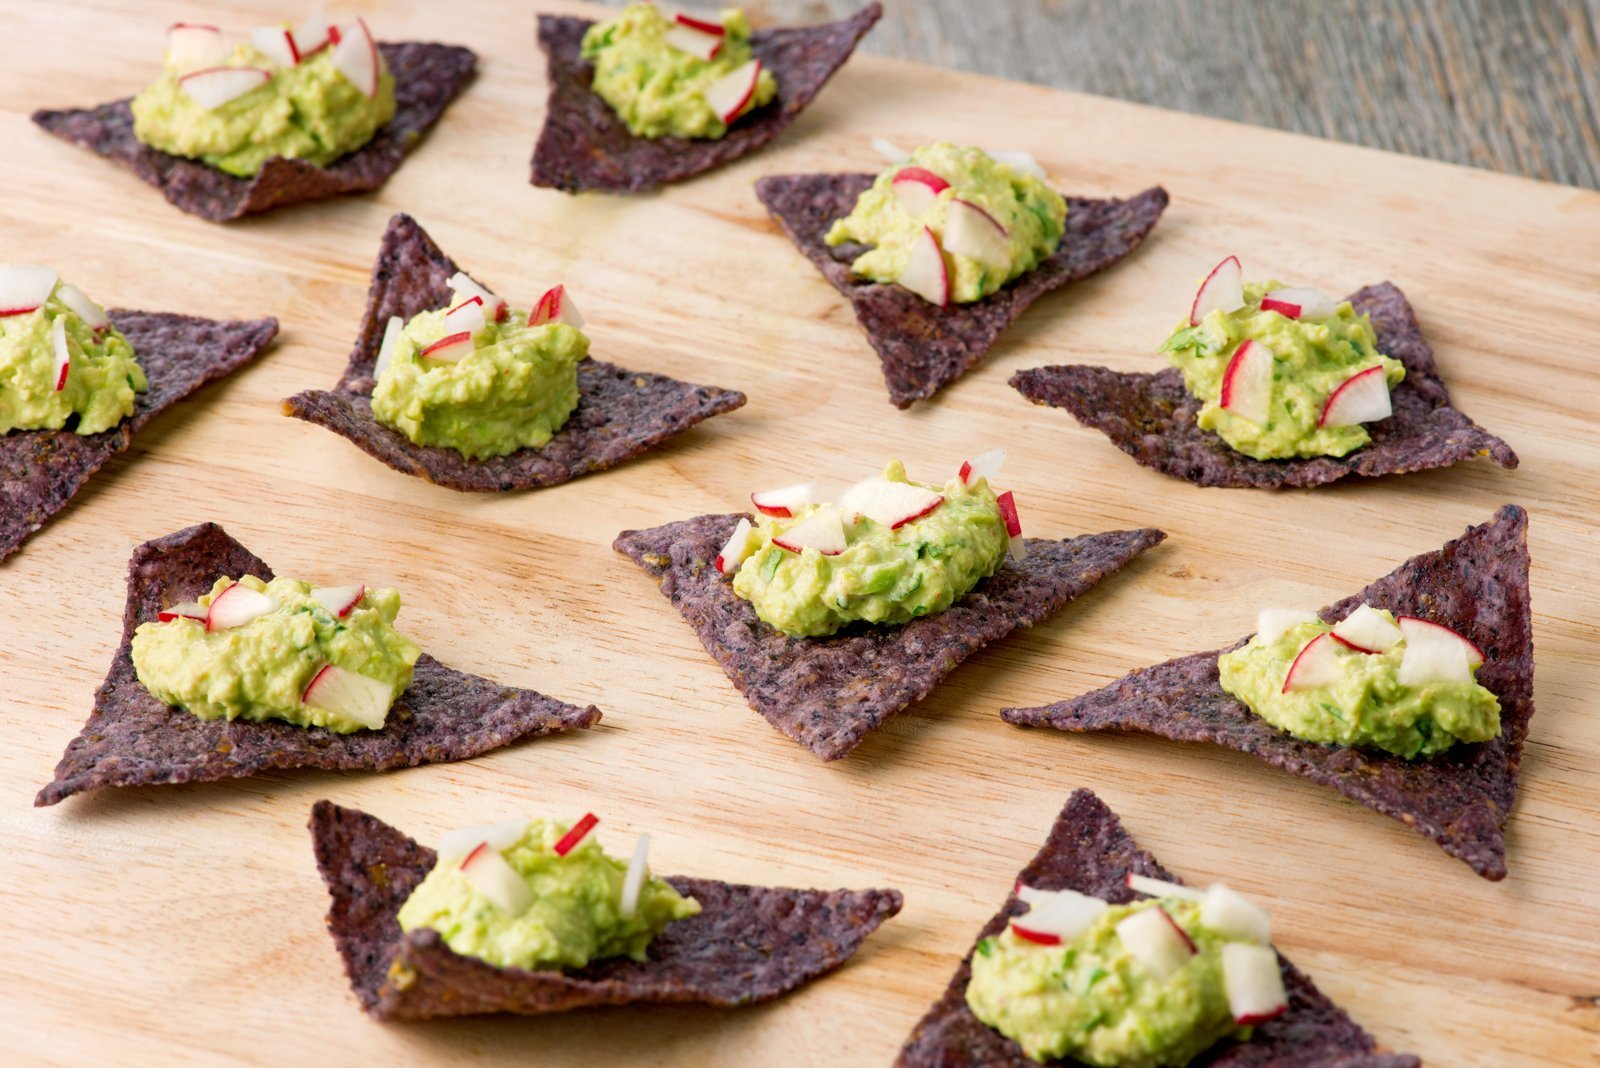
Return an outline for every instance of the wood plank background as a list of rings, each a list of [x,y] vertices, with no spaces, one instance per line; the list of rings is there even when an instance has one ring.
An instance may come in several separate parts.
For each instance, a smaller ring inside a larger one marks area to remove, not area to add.
[[[530,10],[477,1],[367,6],[380,37],[459,41],[480,50],[482,75],[382,194],[307,207],[223,228],[178,213],[130,176],[29,126],[33,107],[101,102],[154,77],[165,23],[197,14],[192,2],[10,4],[0,50],[0,222],[5,258],[46,262],[108,304],[226,316],[278,315],[283,338],[259,363],[165,414],[57,520],[0,569],[0,1059],[10,1064],[886,1065],[1077,785],[1096,788],[1145,845],[1192,882],[1222,879],[1271,904],[1281,947],[1384,1043],[1450,1066],[1591,1065],[1600,1057],[1600,719],[1600,637],[1593,600],[1600,441],[1594,422],[1600,195],[1069,93],[859,56],[776,148],[693,183],[642,199],[566,198],[525,181],[545,95]],[[901,887],[908,905],[841,971],[776,1004],[739,1011],[663,1008],[382,1026],[359,1013],[322,924],[327,905],[303,826],[320,797],[367,809],[428,841],[454,826],[534,812],[602,814],[602,840],[616,851],[652,830],[658,870],[789,885]],[[1161,525],[1171,540],[1052,621],[983,653],[841,764],[821,765],[752,714],[647,578],[608,548],[618,529],[739,506],[749,489],[814,475],[842,484],[896,455],[929,480],[998,443],[1031,535]],[[1134,738],[1076,737],[1008,728],[995,710],[1079,693],[1166,657],[1221,645],[1248,631],[1261,604],[1323,605],[1488,517],[1508,499],[1531,509],[1538,705],[1509,836],[1511,877],[1492,885],[1402,826],[1236,754]],[[85,717],[117,639],[126,556],[134,543],[204,519],[218,520],[285,574],[401,586],[405,631],[447,663],[605,709],[596,731],[521,745],[462,763],[380,775],[285,774],[224,784],[114,791],[37,811],[29,803]],[[1388,277],[1410,293],[1460,406],[1519,449],[1518,472],[1480,465],[1281,495],[1200,489],[1145,471],[1061,412],[1031,407],[1004,383],[1015,369],[1069,360],[1146,370],[1201,273],[1226,250],[1241,253],[1251,272],[1345,291]],[[278,414],[282,396],[337,379],[359,318],[377,238],[395,210],[412,211],[452,255],[495,289],[525,302],[557,279],[572,286],[600,357],[749,392],[751,404],[626,467],[544,492],[463,496],[391,472],[329,433]],[[1165,183],[1174,205],[1146,248],[1116,270],[1044,300],[1009,333],[986,363],[931,403],[896,413],[846,306],[762,213],[750,186],[764,172],[878,168],[871,135],[1033,148],[1060,188],[1099,196]],[[206,4],[205,15],[238,31],[282,17],[281,3]]]

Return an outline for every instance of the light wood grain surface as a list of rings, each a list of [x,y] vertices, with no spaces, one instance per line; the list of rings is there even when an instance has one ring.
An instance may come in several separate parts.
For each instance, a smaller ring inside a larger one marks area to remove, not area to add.
[[[9,4],[0,49],[0,222],[5,258],[46,262],[108,304],[283,321],[282,340],[256,364],[163,415],[57,520],[0,568],[0,947],[0,1059],[9,1064],[885,1065],[933,999],[1074,786],[1094,787],[1172,870],[1197,883],[1223,879],[1272,905],[1279,945],[1381,1042],[1447,1066],[1594,1065],[1600,1052],[1600,732],[1593,575],[1600,441],[1594,422],[1600,195],[1034,87],[858,56],[774,150],[658,196],[574,199],[526,184],[545,94],[530,10],[487,3],[371,5],[379,36],[464,42],[482,54],[482,75],[381,195],[326,203],[223,228],[180,214],[130,175],[28,126],[33,107],[101,102],[155,76],[164,24],[196,8],[162,0],[139,11],[89,1],[69,5]],[[326,904],[303,825],[321,797],[369,810],[427,841],[455,826],[526,813],[600,813],[602,841],[617,851],[650,829],[659,871],[777,884],[900,887],[907,904],[844,969],[777,1003],[736,1012],[664,1007],[386,1027],[360,1014],[323,926]],[[928,480],[997,443],[1033,536],[1158,524],[1171,540],[1052,620],[982,653],[841,764],[821,765],[751,713],[648,578],[608,548],[617,530],[738,507],[749,489],[812,475],[843,483],[898,455]],[[1135,738],[1075,737],[1006,727],[996,710],[1078,694],[1145,664],[1234,640],[1264,604],[1327,604],[1510,502],[1531,510],[1538,702],[1509,833],[1510,878],[1492,885],[1397,823],[1237,754]],[[126,558],[135,543],[207,518],[219,521],[283,574],[401,586],[404,629],[446,663],[605,709],[601,726],[459,763],[381,775],[283,774],[223,784],[112,791],[38,811],[29,802],[86,716],[117,640]],[[1015,369],[1074,360],[1144,370],[1206,267],[1231,250],[1251,271],[1344,292],[1387,277],[1410,294],[1460,407],[1515,445],[1524,466],[1512,473],[1483,465],[1307,492],[1206,491],[1147,472],[1060,411],[1031,407],[1004,383]],[[572,287],[601,358],[748,391],[750,404],[623,468],[543,492],[464,496],[389,471],[330,433],[277,414],[281,397],[337,379],[357,327],[377,238],[395,210],[412,211],[448,252],[491,287],[524,301],[558,279]],[[870,135],[912,144],[944,138],[1035,150],[1059,188],[1103,196],[1165,183],[1174,204],[1146,247],[1119,268],[1040,302],[974,373],[907,414],[889,407],[874,359],[844,303],[762,213],[750,186],[763,173],[878,167]],[[240,31],[283,13],[267,3],[206,6],[206,15]]]

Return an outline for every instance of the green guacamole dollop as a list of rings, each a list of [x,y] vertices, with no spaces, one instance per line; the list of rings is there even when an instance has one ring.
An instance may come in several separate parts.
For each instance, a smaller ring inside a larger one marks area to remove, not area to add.
[[[1381,365],[1391,389],[1405,377],[1404,364],[1377,351],[1375,334],[1368,315],[1356,313],[1349,301],[1340,302],[1334,315],[1324,320],[1291,319],[1274,310],[1261,310],[1262,295],[1280,287],[1278,282],[1245,284],[1245,306],[1231,313],[1215,308],[1197,326],[1181,325],[1159,348],[1183,374],[1187,390],[1204,403],[1196,419],[1199,427],[1216,431],[1229,446],[1245,455],[1262,460],[1320,456],[1343,456],[1371,442],[1365,425],[1322,427],[1317,425],[1329,396],[1355,372]],[[1260,426],[1219,406],[1223,375],[1238,346],[1248,338],[1266,345],[1274,355],[1272,396],[1267,424]]]
[[[1299,652],[1314,638],[1333,629],[1321,621],[1298,624],[1269,644],[1257,638],[1217,659],[1221,685],[1269,723],[1301,739],[1319,743],[1380,749],[1408,759],[1437,755],[1459,743],[1484,742],[1500,734],[1500,703],[1493,693],[1475,681],[1408,686],[1399,681],[1399,670],[1406,646],[1404,639],[1384,653],[1366,653],[1336,645],[1342,675],[1333,685],[1282,693],[1286,675]],[[1393,613],[1379,611],[1393,624]]]
[[[886,284],[898,281],[908,264],[912,242],[926,225],[943,244],[949,202],[956,197],[979,206],[1009,231],[1007,261],[1001,266],[946,252],[951,284],[950,300],[957,303],[978,301],[1035,267],[1055,251],[1063,235],[1067,208],[1064,198],[1035,176],[1018,172],[976,148],[938,143],[916,149],[910,158],[883,171],[859,197],[851,213],[833,223],[824,240],[832,247],[849,241],[874,246],[855,259],[850,270],[857,276]],[[949,183],[926,212],[912,216],[893,191],[894,176],[907,167],[919,167],[930,171]]]
[[[1253,1029],[1234,1024],[1223,980],[1221,948],[1230,940],[1199,921],[1199,903],[1175,897],[1110,907],[1080,937],[1064,945],[1044,946],[1019,938],[1009,926],[999,935],[980,942],[974,955],[965,1001],[979,1020],[1017,1042],[1029,1058],[1042,1062],[1060,1058],[1116,1068],[1148,1068],[1186,1065],[1219,1040],[1230,1037],[1247,1041]],[[1123,945],[1114,928],[1124,917],[1160,905],[1192,940],[1198,953],[1165,981],[1157,981]]]
[[[751,29],[740,9],[724,9],[716,18],[725,32],[720,50],[708,62],[670,45],[666,37],[674,22],[652,3],[630,3],[618,17],[592,25],[581,43],[581,56],[595,67],[591,89],[608,103],[634,135],[649,138],[672,137],[710,139],[722,138],[729,128],[702,95],[711,85],[752,59]],[[771,72],[762,67],[751,99],[733,119],[771,102],[777,92],[777,81]]]
[[[562,857],[553,848],[571,827],[564,822],[534,819],[515,843],[500,851],[506,862],[525,880],[533,902],[521,915],[508,915],[472,885],[460,868],[462,857],[442,857],[402,905],[397,918],[403,932],[431,927],[457,953],[481,959],[495,966],[545,970],[582,967],[593,960],[623,955],[644,962],[649,942],[671,922],[699,914],[701,906],[652,874],[643,881],[633,917],[621,916],[621,895],[628,862],[606,854],[591,833]]]
[[[776,544],[772,540],[825,505],[804,506],[791,518],[759,517],[757,529],[759,544],[738,568],[733,580],[734,593],[750,602],[761,620],[793,637],[829,636],[850,623],[901,624],[948,608],[980,581],[994,574],[1006,560],[1010,540],[993,491],[981,477],[970,488],[958,477],[942,487],[924,486],[943,495],[944,500],[929,513],[893,529],[864,516],[845,517],[846,548],[839,555],[824,555],[813,547],[797,553]],[[884,473],[890,481],[909,482],[902,463],[893,460]]]
[[[97,330],[62,300],[59,281],[44,304],[31,312],[0,317],[0,433],[34,429],[60,429],[76,416],[75,432],[84,436],[109,429],[134,412],[136,394],[149,388],[146,377],[125,337],[111,324]],[[57,391],[53,334],[57,321],[62,322],[70,357],[65,387]]]
[[[139,681],[160,701],[183,708],[202,719],[278,720],[306,727],[323,727],[337,733],[350,733],[366,726],[328,709],[304,704],[300,699],[310,681],[325,665],[332,664],[390,685],[391,702],[409,686],[420,649],[392,627],[401,603],[397,589],[367,589],[358,604],[340,620],[312,596],[313,584],[281,576],[268,583],[248,574],[237,580],[241,585],[274,598],[277,608],[240,626],[208,633],[204,622],[180,617],[167,622],[141,622],[132,639],[132,658]],[[235,581],[223,576],[198,603],[207,606]]]
[[[457,363],[421,356],[426,348],[443,337],[446,308],[417,314],[405,324],[399,346],[377,379],[371,400],[374,417],[420,445],[449,447],[474,460],[506,455],[519,449],[543,447],[565,423],[578,404],[577,365],[587,356],[588,338],[580,331],[560,321],[528,327],[526,311],[510,310],[502,322],[489,321],[473,335],[473,351]]]
[[[378,94],[370,98],[333,65],[334,48],[326,47],[291,67],[279,67],[257,49],[241,42],[221,65],[257,67],[273,72],[270,81],[213,109],[205,108],[183,89],[179,78],[184,72],[170,68],[131,101],[136,139],[169,154],[198,159],[236,176],[253,177],[272,156],[302,160],[323,166],[365,145],[395,114],[394,78],[380,58]]]

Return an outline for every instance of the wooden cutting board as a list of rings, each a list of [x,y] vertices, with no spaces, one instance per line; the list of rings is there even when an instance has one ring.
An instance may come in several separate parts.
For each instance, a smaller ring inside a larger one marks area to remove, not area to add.
[[[1595,594],[1600,195],[996,80],[859,56],[776,148],[697,181],[636,199],[564,196],[526,183],[546,93],[529,4],[365,4],[379,37],[466,43],[482,56],[481,76],[383,191],[218,227],[178,212],[127,173],[30,127],[30,111],[124,96],[156,76],[166,23],[202,15],[237,32],[296,12],[277,4],[8,4],[0,47],[0,228],[4,259],[49,263],[107,305],[281,319],[282,339],[258,363],[167,413],[0,571],[0,823],[6,844],[0,934],[0,1039],[9,1063],[886,1065],[1077,786],[1095,788],[1144,845],[1190,882],[1224,880],[1272,906],[1279,946],[1382,1043],[1443,1065],[1594,1064],[1600,1053],[1600,717]],[[845,968],[774,1004],[740,1011],[651,1008],[395,1026],[359,1012],[322,922],[327,905],[304,830],[310,804],[322,797],[366,809],[429,842],[448,828],[521,814],[599,812],[603,843],[620,852],[648,828],[658,871],[797,886],[898,886],[907,904]],[[609,547],[617,531],[740,506],[751,489],[814,475],[841,485],[898,456],[929,481],[995,444],[1034,536],[1160,525],[1171,540],[1047,623],[987,650],[840,764],[822,765],[751,712],[651,582]],[[1502,884],[1488,883],[1404,826],[1238,754],[1135,737],[1077,737],[1005,726],[996,710],[1076,695],[1154,661],[1232,642],[1265,604],[1324,605],[1482,520],[1508,500],[1531,512],[1538,695]],[[219,521],[283,574],[402,587],[405,631],[448,664],[605,709],[597,730],[507,748],[473,761],[385,774],[284,774],[222,784],[109,791],[38,811],[29,802],[83,722],[118,638],[125,562],[135,543],[205,519]],[[1146,370],[1202,271],[1233,251],[1250,273],[1345,291],[1388,278],[1410,294],[1459,406],[1519,450],[1518,472],[1482,464],[1299,493],[1203,490],[1146,471],[1061,411],[1032,407],[1005,384],[1014,370],[1062,361]],[[543,492],[466,496],[393,473],[326,431],[279,415],[280,398],[337,379],[351,344],[379,234],[398,210],[410,211],[467,270],[521,304],[559,280],[577,296],[600,358],[747,391],[751,403],[622,468]],[[872,135],[911,145],[941,139],[1034,151],[1062,190],[1105,196],[1165,184],[1173,205],[1147,246],[1115,270],[1042,300],[968,377],[910,412],[894,411],[848,307],[765,216],[750,187],[764,173],[880,168]]]

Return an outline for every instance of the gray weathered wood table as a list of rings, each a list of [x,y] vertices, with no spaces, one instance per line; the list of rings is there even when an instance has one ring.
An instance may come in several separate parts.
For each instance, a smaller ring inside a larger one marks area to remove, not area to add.
[[[867,51],[1251,123],[1592,188],[1600,188],[1600,0],[969,0],[885,0],[886,16],[862,46]],[[756,25],[820,21],[853,11],[864,0],[749,0],[745,8]],[[682,0],[683,7],[712,11],[724,3]]]

